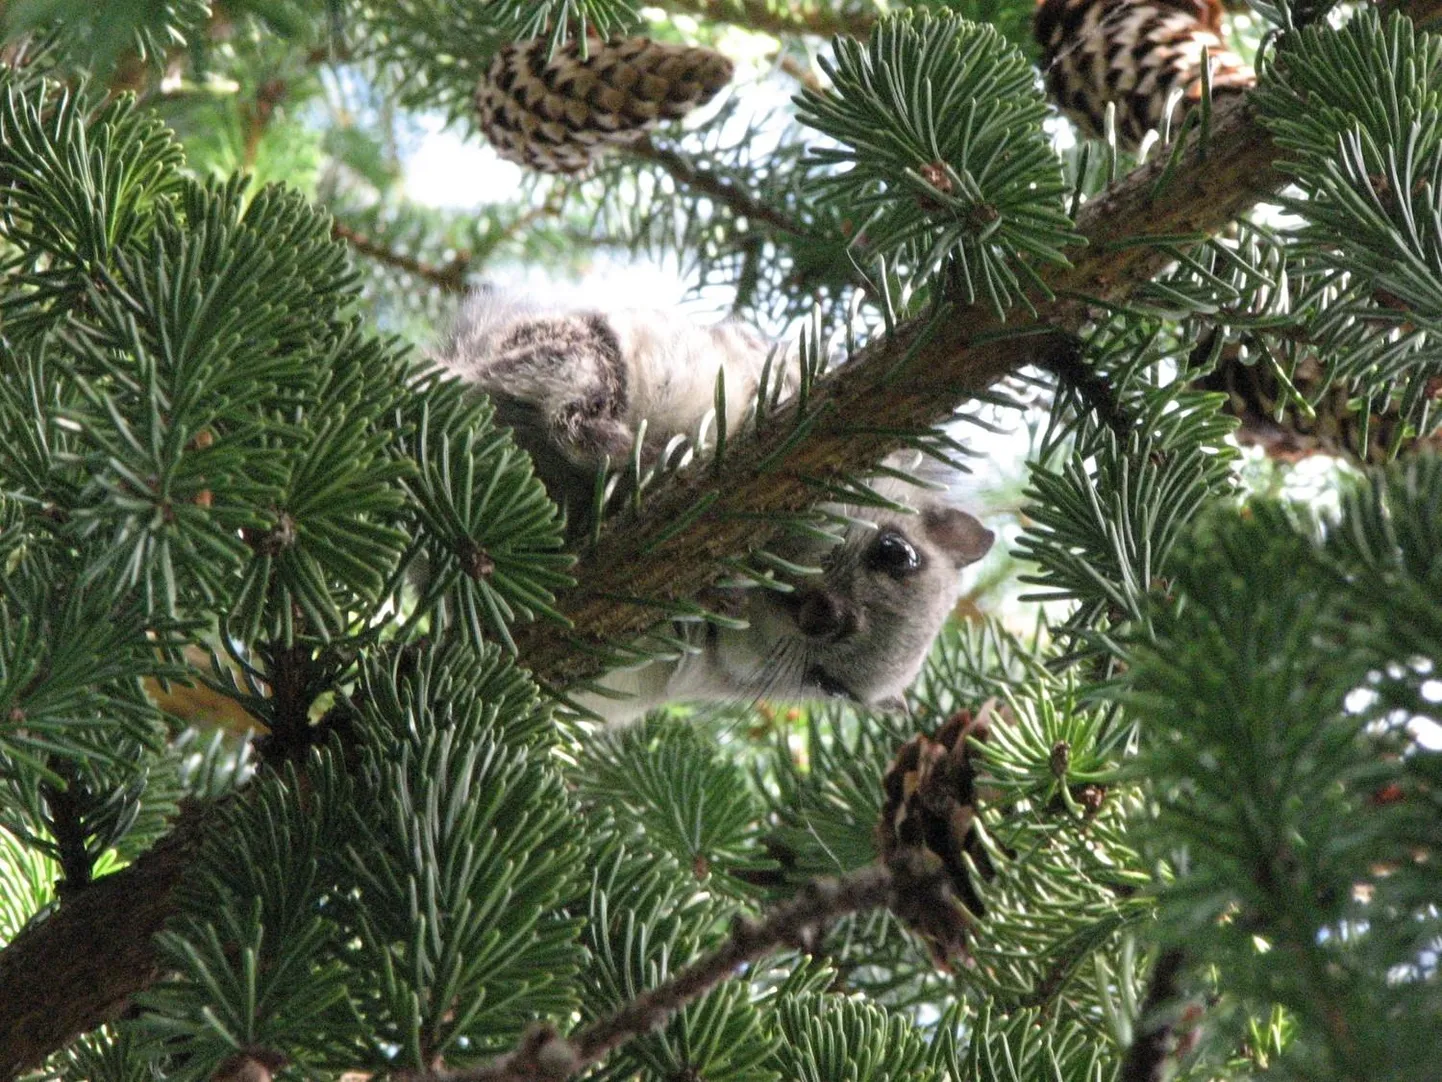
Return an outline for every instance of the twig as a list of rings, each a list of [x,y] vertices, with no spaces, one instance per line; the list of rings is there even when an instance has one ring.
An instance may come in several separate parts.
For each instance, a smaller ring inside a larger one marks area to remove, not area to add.
[[[1058,381],[1058,390],[1070,388],[1079,400],[1082,408],[1091,410],[1109,428],[1123,439],[1136,427],[1137,419],[1124,408],[1112,383],[1103,375],[1084,362],[1085,343],[1074,335],[1058,332],[1055,337],[1055,347],[1038,360],[1038,365],[1053,374]]]
[[[1120,1082],[1162,1082],[1169,1062],[1178,1048],[1177,1017],[1172,1008],[1178,996],[1178,980],[1185,962],[1183,951],[1173,948],[1165,951],[1157,961],[1138,1019],[1139,1030],[1128,1051],[1121,1070]]]
[[[839,879],[819,879],[809,882],[796,897],[778,907],[762,921],[736,920],[727,941],[719,950],[622,1006],[618,1011],[567,1038],[544,1026],[531,1031],[514,1051],[491,1064],[474,1070],[437,1075],[446,1082],[558,1082],[601,1060],[625,1041],[659,1027],[673,1014],[734,974],[741,967],[785,946],[812,950],[823,927],[840,917],[886,905],[893,891],[893,875],[880,864],[867,866]]]
[[[317,697],[329,684],[318,660],[312,657],[312,646],[298,641],[290,645],[274,642],[261,645],[259,652],[265,663],[267,681],[271,692],[267,705],[268,733],[255,739],[254,744],[263,761],[276,768],[286,761],[304,761],[318,735],[309,722],[309,713]]]
[[[472,261],[469,253],[461,253],[442,266],[437,267],[396,251],[337,221],[332,226],[332,236],[347,243],[357,251],[379,262],[411,273],[437,286],[447,293],[459,293],[465,291],[465,277]]]
[[[631,156],[660,165],[676,182],[725,206],[737,215],[764,223],[779,231],[798,236],[804,235],[806,228],[782,212],[759,201],[729,178],[705,168],[671,148],[659,146],[646,137],[626,149]]]
[[[90,885],[93,863],[87,848],[85,827],[78,789],[80,782],[74,764],[51,755],[51,767],[63,780],[63,784],[43,783],[41,789],[49,815],[49,827],[56,841],[62,876],[56,892],[66,901]]]

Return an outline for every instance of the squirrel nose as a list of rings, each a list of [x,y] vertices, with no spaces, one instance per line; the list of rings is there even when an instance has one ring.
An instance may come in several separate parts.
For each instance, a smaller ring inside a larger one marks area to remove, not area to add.
[[[842,600],[831,594],[823,591],[807,591],[796,600],[795,619],[800,631],[809,637],[816,638],[838,639],[850,634],[855,630],[855,616]]]

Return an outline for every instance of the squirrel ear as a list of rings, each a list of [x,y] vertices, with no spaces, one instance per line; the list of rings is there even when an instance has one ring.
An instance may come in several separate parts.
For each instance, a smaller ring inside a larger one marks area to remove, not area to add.
[[[922,524],[929,538],[951,556],[957,567],[963,567],[979,560],[989,551],[995,539],[993,532],[987,529],[972,515],[952,507],[931,507],[922,512]]]

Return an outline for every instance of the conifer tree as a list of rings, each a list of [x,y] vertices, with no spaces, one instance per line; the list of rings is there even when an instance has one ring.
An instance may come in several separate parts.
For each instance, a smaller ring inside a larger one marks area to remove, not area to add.
[[[1427,1079],[1442,1071],[1442,673],[1442,461],[1434,452],[1442,361],[1442,62],[1435,7],[1264,0],[1225,19],[1228,48],[1257,71],[1255,89],[1199,82],[1152,140],[1068,139],[1042,93],[1030,0],[795,0],[491,0],[9,0],[0,18],[0,1076],[73,1080],[318,1078],[702,1080]],[[900,447],[988,475],[968,437],[999,421],[1031,427],[1027,480],[1005,545],[1035,606],[1025,626],[981,596],[945,631],[902,711],[759,703],[599,730],[568,698],[608,668],[685,648],[675,624],[725,620],[697,600],[718,579],[775,587],[774,538],[824,527],[817,500],[879,501],[866,479]],[[649,470],[628,462],[591,538],[567,548],[561,514],[487,401],[425,366],[424,352],[461,293],[504,262],[552,268],[605,248],[664,255],[740,317],[799,343],[794,397],[758,396],[746,425]],[[475,214],[425,208],[405,199],[392,133],[424,111],[543,168]],[[536,156],[528,102],[625,38],[696,109],[679,123],[597,96]],[[1321,450],[1337,457],[1316,500],[1288,498],[1292,462]]]

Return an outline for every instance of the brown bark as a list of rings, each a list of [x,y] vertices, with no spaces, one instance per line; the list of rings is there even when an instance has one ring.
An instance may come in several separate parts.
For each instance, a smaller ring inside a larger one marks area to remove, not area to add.
[[[74,1037],[116,1015],[130,996],[154,980],[157,960],[151,940],[172,912],[172,892],[193,859],[207,820],[204,810],[191,809],[181,815],[171,832],[128,868],[98,880],[67,899],[58,911],[27,929],[0,952],[0,1078],[9,1078],[33,1066]]]

